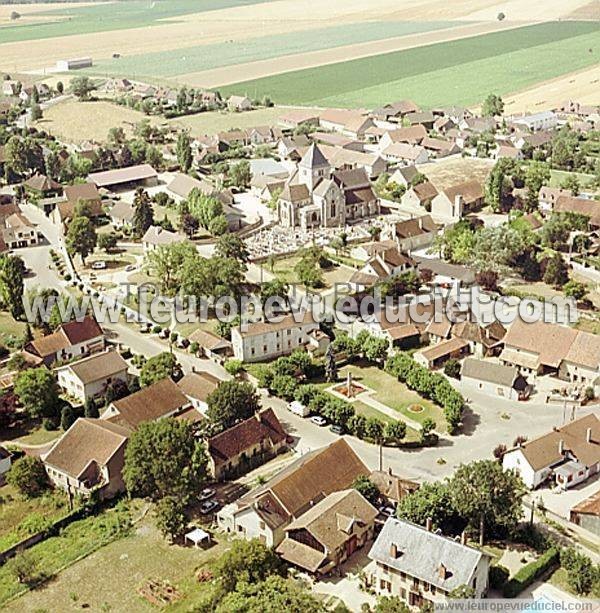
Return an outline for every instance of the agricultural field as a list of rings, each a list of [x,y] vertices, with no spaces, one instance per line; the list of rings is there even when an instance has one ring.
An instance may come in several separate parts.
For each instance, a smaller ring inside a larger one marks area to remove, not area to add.
[[[478,36],[302,70],[244,82],[222,88],[224,94],[237,93],[255,96],[270,95],[278,104],[309,104],[323,106],[356,107],[360,106],[373,107],[397,98],[410,98],[425,107],[451,104],[472,105],[482,100],[491,90],[503,94],[523,89],[534,83],[597,64],[599,53],[596,43],[600,28],[598,22],[549,22]],[[402,79],[393,79],[398,73],[402,73]],[[359,83],[355,75],[362,75]]]

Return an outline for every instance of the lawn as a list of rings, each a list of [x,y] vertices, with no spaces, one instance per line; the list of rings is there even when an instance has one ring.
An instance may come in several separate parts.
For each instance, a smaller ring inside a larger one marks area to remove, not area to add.
[[[56,20],[32,25],[9,25],[0,28],[0,38],[3,43],[51,38],[72,35],[160,25],[162,23],[170,23],[165,19],[227,8],[254,4],[259,0],[201,0],[170,0],[166,2],[158,2],[147,0],[130,0],[126,2],[117,2],[110,5],[109,11],[104,2],[81,7],[67,7],[50,11],[41,7],[37,15],[56,16]]]
[[[453,104],[470,105],[480,103],[490,91],[502,94],[517,91],[533,84],[596,64],[599,52],[596,44],[599,28],[596,22],[550,22],[364,58],[247,81],[221,88],[221,94],[246,93],[258,97],[268,95],[279,104],[314,104],[324,106],[373,107],[398,98],[411,98],[424,107]]]
[[[344,381],[349,370],[352,374],[353,379],[364,384],[370,389],[375,390],[374,399],[394,409],[412,420],[422,423],[427,418],[431,418],[436,422],[438,431],[443,432],[446,428],[445,419],[441,408],[430,401],[422,398],[417,393],[410,390],[402,383],[382,370],[374,366],[360,363],[356,363],[342,368],[339,372],[339,378]],[[408,409],[412,405],[421,405],[424,410],[418,414]]]
[[[97,515],[74,522],[61,531],[60,535],[45,540],[28,550],[28,555],[34,563],[38,572],[49,578],[53,577],[63,569],[103,546],[127,534],[127,526],[131,518],[128,507],[134,504],[122,505]],[[0,567],[0,605],[4,605],[9,599],[26,590],[27,587],[19,583],[11,571],[10,564]],[[31,610],[26,604],[19,600],[13,610]],[[96,590],[102,582],[95,581],[87,583]],[[75,582],[70,585],[71,592],[82,586]],[[35,590],[35,595],[41,594],[45,590]],[[112,591],[115,582],[108,582]],[[52,603],[55,610],[61,610],[61,608]],[[55,581],[50,581],[49,586],[55,585]]]
[[[154,607],[138,595],[137,588],[148,579],[167,580],[182,593],[183,599],[167,610],[191,611],[197,600],[208,588],[208,584],[200,584],[195,578],[195,570],[210,563],[224,551],[227,542],[221,539],[212,547],[206,550],[169,544],[155,528],[153,514],[149,513],[135,527],[131,534],[110,543],[63,571],[42,588],[26,594],[6,607],[10,611],[29,611],[45,609],[52,603],[52,610],[67,610],[88,608],[92,611],[157,611]],[[113,580],[98,580],[103,577]]]
[[[96,61],[94,67],[80,71],[91,75],[112,76],[126,76],[137,79],[163,77],[170,78],[211,69],[296,54],[396,37],[404,36],[459,26],[461,22],[434,22],[371,21],[373,22],[352,23],[296,32],[291,36],[287,34],[277,34],[241,40],[237,40],[122,57],[117,60],[107,59]]]
[[[5,344],[9,341],[22,338],[25,328],[25,322],[17,322],[7,311],[0,311],[0,343]]]
[[[273,274],[280,280],[285,283],[292,285],[302,285],[294,269],[301,258],[297,255],[293,255],[275,260],[274,266],[272,271],[267,265],[267,270]],[[322,270],[324,286],[320,291],[328,289],[332,287],[336,284],[347,283],[355,271],[351,268],[347,266],[334,263],[334,266],[328,269]]]
[[[0,490],[0,551],[4,551],[28,536],[48,525],[53,521],[67,514],[68,510],[66,494],[56,491],[39,497],[25,500],[11,485],[4,485]]]
[[[590,185],[594,183],[595,179],[594,175],[587,174],[583,173],[571,172],[552,169],[551,172],[551,176],[549,185],[552,187],[560,187],[563,182],[570,176],[575,176],[579,182],[582,187]]]

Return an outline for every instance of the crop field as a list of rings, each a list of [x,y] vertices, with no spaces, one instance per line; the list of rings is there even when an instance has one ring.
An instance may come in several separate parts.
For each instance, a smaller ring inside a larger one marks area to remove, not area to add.
[[[276,34],[243,40],[210,44],[158,52],[128,56],[117,59],[107,59],[98,61],[94,67],[83,71],[89,74],[107,76],[127,75],[131,78],[152,77],[171,77],[228,66],[280,57],[284,55],[299,54],[307,52],[396,37],[406,36],[455,27],[461,22],[444,21],[418,22],[374,22],[348,24],[297,32],[293,37],[286,34]]]
[[[550,22],[392,53],[307,69],[240,83],[222,88],[223,93],[246,93],[252,96],[270,95],[278,104],[311,104],[321,106],[372,107],[397,98],[410,98],[425,107],[441,104],[475,104],[491,91],[503,94],[525,88],[529,85],[598,63],[600,54],[597,44],[600,23],[583,22]],[[393,78],[402,73],[401,79]]]

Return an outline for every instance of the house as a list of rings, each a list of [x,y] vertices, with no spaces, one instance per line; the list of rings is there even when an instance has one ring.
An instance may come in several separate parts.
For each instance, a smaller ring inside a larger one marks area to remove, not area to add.
[[[217,389],[222,380],[207,372],[197,372],[193,371],[184,376],[177,382],[177,386],[185,395],[195,409],[204,415],[208,409],[207,399],[210,394]]]
[[[172,194],[183,199],[187,199],[195,188],[202,194],[207,195],[211,195],[215,193],[216,189],[211,183],[204,179],[200,180],[182,173],[176,173],[166,189]]]
[[[469,343],[459,338],[454,337],[447,340],[444,340],[432,346],[415,353],[414,358],[416,362],[429,369],[435,369],[441,367],[448,359],[453,358],[458,359],[469,353]]]
[[[424,182],[410,187],[401,198],[401,204],[405,206],[422,207],[430,212],[433,199],[438,195],[438,191],[430,181],[426,181]]]
[[[113,189],[118,188],[122,189],[140,186],[150,187],[158,185],[158,174],[148,163],[122,168],[93,173],[88,176],[89,182],[94,183],[99,188]]]
[[[393,163],[399,163],[415,165],[416,164],[423,164],[429,161],[429,155],[427,150],[423,147],[419,145],[411,145],[407,143],[399,142],[395,142],[387,146],[380,152],[383,159]]]
[[[127,428],[99,419],[79,418],[60,438],[42,458],[48,476],[53,485],[74,495],[89,496],[92,492],[97,491],[100,499],[110,498],[126,490],[122,475],[125,450],[130,432]]]
[[[231,340],[235,358],[247,362],[254,362],[268,360],[281,356],[290,354],[295,350],[317,342],[314,335],[319,329],[319,323],[314,320],[310,311],[302,313],[293,313],[283,317],[279,322],[255,322],[232,328],[231,335]]]
[[[249,129],[249,140],[252,145],[273,144],[283,137],[283,132],[280,128],[271,126],[258,126]]]
[[[419,112],[420,108],[413,102],[409,100],[400,100],[383,106],[372,111],[371,115],[376,119],[383,121],[395,121],[411,113]]]
[[[165,229],[160,226],[152,225],[148,229],[142,238],[142,243],[144,254],[146,254],[162,246],[166,246],[187,241],[187,237],[179,232],[174,232]]]
[[[252,102],[247,96],[241,96],[233,95],[228,99],[227,104],[229,110],[239,112],[251,110],[252,106]]]
[[[199,328],[193,332],[188,338],[191,343],[197,343],[199,353],[205,357],[212,359],[219,363],[223,362],[225,358],[230,357],[233,353],[231,342],[210,332],[203,330]]]
[[[379,154],[370,152],[365,152],[343,147],[333,147],[326,145],[320,145],[321,151],[333,169],[342,170],[357,169],[361,168],[365,170],[368,176],[372,179],[377,177],[387,170],[387,163]]]
[[[379,512],[356,489],[345,489],[328,495],[299,517],[290,523],[285,529],[285,537],[275,551],[288,563],[312,574],[325,575],[335,571],[358,550],[371,541],[374,531],[374,521]]]
[[[375,125],[372,119],[358,111],[330,109],[320,113],[319,124],[324,129],[340,133],[351,138],[359,140],[364,140],[367,129]]]
[[[131,229],[135,212],[135,206],[131,203],[121,200],[114,203],[109,212],[109,216],[112,224],[115,229]]]
[[[421,275],[428,274],[432,276],[430,284],[448,288],[460,286],[471,286],[475,281],[475,274],[473,270],[465,266],[460,265],[450,264],[440,259],[413,255],[413,259],[417,262],[417,267],[418,271]]]
[[[392,473],[391,468],[387,471],[379,470],[373,471],[370,475],[370,480],[378,489],[382,498],[388,503],[395,505],[406,496],[416,491],[420,486],[414,481],[402,478]]]
[[[179,413],[190,407],[191,403],[183,392],[169,377],[159,381],[121,399],[112,402],[101,415],[101,419],[123,426],[132,430],[138,427],[143,422],[156,420],[168,417],[174,417]]]
[[[26,192],[38,197],[47,197],[59,195],[63,192],[63,188],[61,184],[49,177],[38,172],[37,172],[25,181],[22,184]]]
[[[39,239],[39,234],[36,227],[20,212],[16,212],[4,217],[0,215],[0,219],[4,226],[0,231],[2,242],[6,249],[13,249],[27,247],[38,243]]]
[[[376,253],[374,254],[360,270],[360,273],[372,276],[376,278],[376,282],[389,279],[397,275],[408,271],[414,269],[415,263],[411,257],[402,252],[395,246]]]
[[[484,189],[482,184],[476,180],[470,180],[443,190],[434,197],[431,204],[431,212],[434,218],[450,221],[456,221],[462,218],[464,215],[474,211],[483,206],[484,202]]]
[[[67,361],[77,357],[82,357],[103,350],[105,345],[104,334],[93,316],[86,316],[80,321],[74,320],[60,325],[54,333],[35,339],[25,345],[24,352],[42,360],[45,364],[49,366],[56,362]]]
[[[215,436],[210,437],[207,441],[210,475],[217,480],[222,480],[239,476],[253,469],[271,459],[286,449],[287,441],[287,434],[273,411],[269,408],[258,412],[253,416],[239,423]]]
[[[127,384],[128,380],[128,364],[117,351],[108,350],[101,353],[97,353],[57,369],[56,372],[58,384],[64,392],[84,403],[91,398],[97,398],[105,396],[108,387],[117,381]]]
[[[409,113],[405,116],[405,120],[410,126],[416,125],[420,125],[424,126],[428,130],[432,129],[435,118],[431,111],[418,111]]]
[[[82,183],[64,187],[64,201],[58,203],[52,214],[54,223],[65,223],[73,218],[79,204],[85,207],[90,217],[100,217],[104,215],[101,198],[98,188],[94,183]]]
[[[592,229],[596,229],[600,227],[600,204],[594,199],[564,195],[560,195],[558,198],[554,207],[554,212],[561,213],[572,213],[589,218],[589,224]]]
[[[503,469],[516,471],[528,488],[534,489],[547,481],[551,481],[564,490],[574,486],[597,474],[600,470],[600,418],[596,415],[590,414],[556,428],[550,432],[507,451],[503,457]]]
[[[389,183],[394,183],[408,188],[411,186],[412,182],[419,173],[414,164],[409,166],[403,166],[398,168],[390,175],[389,179]]]
[[[572,196],[571,190],[560,188],[555,188],[547,186],[541,186],[538,197],[539,207],[541,211],[545,212],[553,210],[560,196]]]
[[[477,134],[481,134],[485,132],[493,132],[496,126],[496,120],[492,117],[472,117],[467,116],[460,120],[458,124],[459,129]]]
[[[427,131],[423,125],[416,125],[415,126],[405,127],[387,131],[385,133],[381,138],[378,144],[379,151],[381,151],[393,144],[402,143],[412,145],[419,145],[424,138],[427,137]]]
[[[494,159],[507,158],[519,161],[523,160],[524,156],[521,150],[517,148],[510,145],[500,145],[497,150],[495,154]]]
[[[542,111],[537,113],[515,117],[511,117],[507,119],[507,123],[523,128],[529,131],[552,130],[558,126],[558,116],[552,111]]]
[[[257,538],[270,547],[277,547],[285,537],[285,528],[317,503],[332,493],[350,488],[357,477],[370,474],[368,469],[345,440],[342,438],[325,447],[309,451],[279,472],[267,482],[244,495],[236,501],[222,508],[217,514],[217,523],[220,529],[248,539]]]
[[[491,557],[485,553],[425,528],[396,518],[388,518],[369,552],[369,557],[372,561],[365,570],[369,584],[378,596],[397,596],[410,607],[417,608],[446,603],[451,592],[458,587],[465,586],[474,589],[474,598],[484,598],[488,590],[488,576]]]
[[[431,245],[440,230],[440,226],[434,222],[430,215],[424,215],[419,217],[410,219],[392,224],[390,231],[390,238],[395,241],[399,250],[407,252],[425,247]]]
[[[18,96],[21,88],[21,84],[19,81],[8,79],[2,81],[2,94],[9,97]]]
[[[499,358],[505,364],[518,366],[523,372],[539,375],[546,374],[555,375],[560,379],[585,386],[598,387],[598,378],[600,374],[600,339],[597,335],[565,326],[537,321],[528,324],[518,317],[510,327],[504,339],[504,348]]]
[[[288,111],[283,115],[278,118],[278,122],[282,127],[290,129],[295,129],[300,126],[310,124],[317,126],[319,122],[319,116],[315,112],[308,109],[296,109]]]
[[[455,142],[427,136],[421,142],[421,146],[425,148],[433,158],[440,158],[459,153],[460,150]]]
[[[484,326],[474,321],[462,321],[453,326],[452,335],[468,342],[470,350],[476,357],[481,358],[499,354],[502,347],[502,342],[506,333],[506,329],[500,322],[495,321],[486,326]]]
[[[462,364],[461,373],[461,380],[463,384],[486,394],[511,400],[526,400],[529,396],[531,388],[526,379],[519,372],[518,368],[504,365],[494,362],[470,358],[466,358]]]
[[[2,480],[6,474],[10,469],[12,465],[12,453],[5,448],[0,445],[0,480]]]
[[[570,513],[570,521],[579,526],[600,537],[600,490],[586,499],[571,508]]]

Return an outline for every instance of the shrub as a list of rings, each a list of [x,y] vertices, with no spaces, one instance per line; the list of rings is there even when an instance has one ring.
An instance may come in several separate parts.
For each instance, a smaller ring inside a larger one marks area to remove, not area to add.
[[[64,277],[65,281],[71,281],[72,278],[71,274],[67,273]]]
[[[506,598],[514,598],[541,576],[548,571],[556,567],[559,563],[559,551],[554,547],[549,549],[536,560],[522,567],[511,580],[506,583],[503,590],[503,596]]]
[[[275,375],[272,379],[270,386],[270,389],[278,396],[288,401],[293,400],[297,385],[296,379],[288,375]]]
[[[490,587],[497,590],[503,588],[510,575],[509,570],[505,567],[501,565],[492,565],[489,570],[489,581]]]
[[[159,334],[162,330],[162,328],[160,325],[156,325],[152,328],[152,332],[155,334]]]
[[[191,353],[195,355],[196,354],[198,353],[199,348],[199,344],[196,342],[192,342],[189,347]]]

